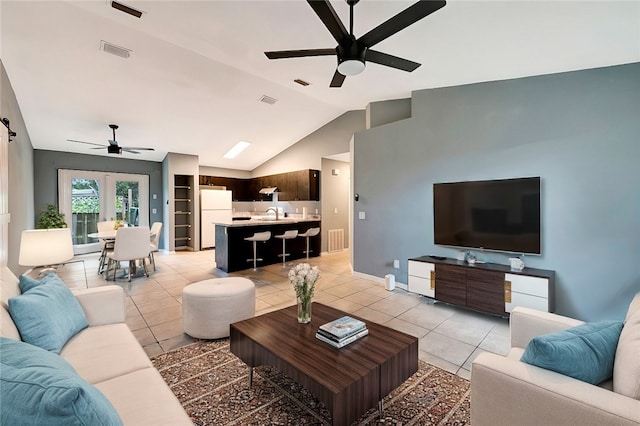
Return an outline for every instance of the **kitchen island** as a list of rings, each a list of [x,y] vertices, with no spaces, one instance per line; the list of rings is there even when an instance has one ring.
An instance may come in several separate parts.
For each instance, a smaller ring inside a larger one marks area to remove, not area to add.
[[[257,257],[264,260],[258,262],[258,266],[282,263],[282,240],[274,237],[290,230],[297,230],[299,235],[311,228],[320,227],[320,219],[285,218],[276,220],[267,220],[255,219],[216,223],[215,238],[216,242],[215,259],[217,268],[227,272],[233,272],[251,268],[253,260],[253,242],[244,240],[255,233],[270,231],[272,236],[267,242],[257,242]],[[286,252],[291,255],[286,257],[287,262],[297,259],[305,258],[306,240],[303,236],[292,239],[286,240]],[[321,248],[321,236],[310,237],[309,246],[311,252],[309,256],[314,257],[319,256]]]

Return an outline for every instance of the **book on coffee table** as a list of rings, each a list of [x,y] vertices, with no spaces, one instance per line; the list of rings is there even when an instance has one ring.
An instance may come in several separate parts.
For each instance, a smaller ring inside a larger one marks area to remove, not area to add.
[[[349,344],[354,342],[362,337],[366,336],[369,332],[367,328],[364,328],[353,334],[338,341],[327,337],[319,332],[316,333],[316,338],[337,348],[341,348]]]
[[[349,316],[344,316],[335,320],[320,326],[318,332],[327,337],[334,338],[338,340],[350,337],[351,336],[366,328],[366,324],[362,321],[353,318]]]

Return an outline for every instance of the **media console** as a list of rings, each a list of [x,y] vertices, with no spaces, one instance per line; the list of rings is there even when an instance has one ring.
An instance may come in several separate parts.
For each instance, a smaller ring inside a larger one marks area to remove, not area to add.
[[[555,272],[541,269],[525,268],[521,271],[514,271],[508,265],[478,263],[472,264],[452,259],[437,259],[427,256],[408,259],[408,290],[440,301],[495,315],[506,316],[517,306],[523,306],[549,312],[555,312]]]

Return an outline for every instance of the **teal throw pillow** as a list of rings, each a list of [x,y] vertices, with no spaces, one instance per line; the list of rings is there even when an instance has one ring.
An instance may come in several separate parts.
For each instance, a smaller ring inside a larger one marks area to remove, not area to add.
[[[3,337],[0,337],[0,361],[4,364],[17,368],[36,367],[48,368],[75,373],[75,369],[64,359],[58,355],[28,343]]]
[[[63,281],[52,271],[40,280],[30,277],[23,275],[19,276],[19,287],[21,293],[25,293],[33,288],[45,283],[50,282],[55,282],[60,284],[65,285]]]
[[[528,344],[521,358],[523,362],[560,373],[592,384],[598,384],[611,378],[613,374],[613,368],[616,350],[623,323],[618,321],[603,321],[599,322],[588,323],[561,331],[535,337]]]
[[[0,399],[2,403],[2,409],[0,413],[0,424],[7,425],[43,425],[54,426],[58,425],[107,426],[122,425],[122,421],[110,402],[99,390],[85,381],[73,372],[45,367],[31,367],[17,368],[5,363],[4,352],[0,366]]]
[[[9,312],[24,341],[58,354],[69,339],[89,325],[82,308],[67,286],[53,280],[32,288],[25,293],[8,300]]]

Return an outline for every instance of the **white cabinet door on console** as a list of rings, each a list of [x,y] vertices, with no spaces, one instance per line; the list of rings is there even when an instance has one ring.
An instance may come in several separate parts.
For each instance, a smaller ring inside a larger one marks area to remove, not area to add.
[[[517,306],[522,306],[547,312],[549,311],[549,280],[544,278],[515,274],[506,273],[505,276],[505,311],[509,313]]]
[[[423,295],[428,297],[435,298],[435,264],[425,262],[409,261],[408,262],[408,291]]]

